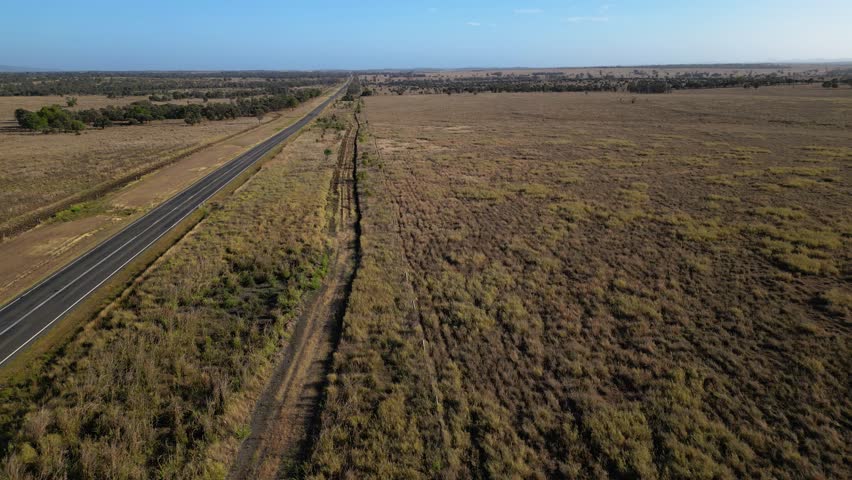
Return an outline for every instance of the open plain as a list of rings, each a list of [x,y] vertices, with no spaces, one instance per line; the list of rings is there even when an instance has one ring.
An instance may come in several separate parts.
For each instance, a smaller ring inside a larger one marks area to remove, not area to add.
[[[106,292],[106,308],[83,312],[44,349],[34,349],[1,387],[0,437],[7,451],[0,478],[312,478],[845,478],[849,474],[850,357],[852,239],[852,89],[808,85],[690,90],[655,96],[615,92],[386,95],[367,75],[238,189],[217,199],[194,228],[117,295]],[[80,203],[1,243],[0,295],[11,295],[324,101],[315,98],[178,160],[97,199]],[[57,136],[5,131],[44,145],[95,145],[85,137],[237,125],[240,119],[190,127],[169,121]],[[70,181],[94,181],[89,167]],[[81,163],[47,155],[65,169]]]
[[[251,416],[263,388],[270,379],[275,359],[294,371],[287,386],[298,389],[281,414],[289,421],[300,419],[309,426],[318,402],[303,400],[303,395],[319,394],[338,324],[334,298],[345,291],[350,256],[337,254],[348,248],[351,217],[342,202],[351,197],[335,180],[346,177],[348,164],[342,149],[343,131],[311,125],[269,160],[243,186],[208,207],[204,218],[103,310],[96,312],[39,362],[21,368],[17,378],[3,377],[0,437],[10,453],[3,461],[2,478],[20,479],[70,476],[76,478],[225,478],[241,444],[251,433]],[[303,432],[286,442],[256,442],[264,451],[274,447],[280,455],[267,457],[271,468],[297,453]],[[300,315],[310,305],[326,305],[329,314]],[[341,282],[317,294],[329,274]],[[299,364],[282,353],[284,348],[296,348]],[[325,153],[341,151],[340,157]]]
[[[653,2],[441,0],[422,2],[329,0],[316,2],[182,0],[177,2],[5,2],[0,15],[0,280],[0,480],[852,480],[852,7],[852,1]]]
[[[852,239],[852,90],[799,87],[694,91],[635,97],[623,93],[382,96],[365,99],[358,174],[363,210],[363,253],[332,374],[320,434],[307,470],[311,478],[847,478],[850,473],[850,358]]]

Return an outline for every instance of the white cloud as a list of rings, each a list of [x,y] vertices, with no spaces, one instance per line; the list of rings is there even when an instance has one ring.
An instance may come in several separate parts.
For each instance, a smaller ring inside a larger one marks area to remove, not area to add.
[[[610,17],[602,16],[576,16],[574,17],[570,17],[564,18],[564,21],[571,23],[590,22],[608,22]]]
[[[516,9],[515,8],[514,13],[518,15],[532,15],[539,14],[543,13],[543,10],[538,8],[526,8],[524,9]]]
[[[479,22],[469,21],[471,22],[467,22],[467,24],[468,26],[477,27],[481,26],[481,23]]]

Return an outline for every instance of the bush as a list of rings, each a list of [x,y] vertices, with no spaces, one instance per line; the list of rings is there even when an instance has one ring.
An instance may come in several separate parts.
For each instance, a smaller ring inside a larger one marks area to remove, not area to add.
[[[23,109],[17,109],[15,112],[16,119],[20,127],[29,130],[44,132],[79,132],[85,129],[85,124],[78,119],[70,112],[57,105],[42,107],[38,112],[33,112]]]
[[[182,119],[189,125],[199,124],[203,119],[212,120],[234,119],[240,117],[261,116],[267,112],[288,108],[292,108],[309,99],[321,95],[321,90],[313,88],[298,89],[294,92],[239,100],[233,103],[208,103],[203,106],[167,104],[155,105],[149,100],[138,101],[125,106],[110,106],[99,109],[89,109],[76,112],[72,112],[57,105],[45,107],[36,112],[20,109],[15,110],[15,117],[20,127],[28,130],[44,132],[79,132],[85,129],[86,124],[99,128],[106,128],[117,122],[124,122],[129,125],[137,125],[156,120],[175,119]]]

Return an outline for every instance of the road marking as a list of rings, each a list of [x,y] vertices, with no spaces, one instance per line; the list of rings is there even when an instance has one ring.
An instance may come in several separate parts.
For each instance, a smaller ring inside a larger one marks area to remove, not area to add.
[[[18,347],[0,362],[1,366],[63,316],[133,260],[204,204],[208,200],[215,195],[280,143],[294,134],[315,118],[334,100],[340,95],[346,85],[338,93],[323,103],[315,110],[299,121],[260,144],[255,151],[245,152],[245,158],[239,157],[230,163],[228,167],[217,170],[172,198],[176,198],[214,174],[227,170],[251,156],[255,156],[246,165],[239,169],[235,175],[226,181],[192,208],[183,216],[165,230],[97,284]],[[135,236],[116,250],[73,280],[60,290],[56,292],[13,324],[1,332],[0,336],[18,324],[26,317],[73,284],[83,276],[112,256],[125,246],[149,230],[164,219],[162,217],[153,224]],[[203,187],[188,199],[181,202],[179,206],[172,209],[169,213],[173,212],[209,187],[215,185],[216,181],[222,181],[218,179]],[[3,308],[4,309],[14,303],[32,290],[32,289]],[[134,224],[141,220],[144,216],[139,218]],[[149,214],[157,211],[153,209]],[[123,231],[131,227],[127,226]],[[267,147],[267,143],[272,144]],[[89,251],[94,251],[97,247]],[[45,282],[41,282],[38,286]]]
[[[129,230],[148,217],[157,213],[161,208],[167,208],[168,203],[174,201],[179,197],[215,175],[220,174],[226,169],[235,165],[254,153],[250,149],[220,168],[211,172],[179,192],[162,204],[149,211],[115,234],[99,243],[79,256],[71,262],[30,288],[13,300],[0,308],[0,314],[35,290],[72,267],[109,241]],[[283,135],[289,137],[319,115],[319,112],[323,110],[341,94],[346,85],[320,105],[317,109],[293,124],[286,127],[278,133],[252,148],[266,148],[266,144]],[[283,139],[274,142],[277,146]],[[258,159],[253,159],[252,164]]]
[[[45,304],[70,287],[83,277],[106,261],[136,239],[149,231],[165,219],[170,214],[183,207],[198,195],[203,193],[205,189],[213,185],[222,179],[217,179],[212,183],[203,187],[198,191],[163,215],[153,223],[130,239],[126,242],[104,257],[94,265],[69,282],[46,299],[20,317],[10,325],[0,332],[0,337],[16,326],[34,312],[41,308]],[[231,165],[221,170],[227,170],[229,175],[234,169]],[[208,197],[198,203],[199,205],[206,201]]]
[[[137,252],[130,258],[96,285],[58,315],[41,329],[22,344],[0,362],[0,367],[18,352],[32,341],[79,303],[88,297],[92,292],[98,288],[129,263],[146,250],[163,236],[197,209],[198,207],[194,208],[172,225],[171,227],[160,234],[142,249]]]
[[[106,243],[126,232],[147,218],[158,213],[162,209],[168,208],[169,203],[177,200],[177,198],[189,191],[201,183],[231,167],[240,162],[253,152],[247,151],[220,168],[211,172],[175,195],[162,204],[156,207],[134,221],[112,236],[106,239],[79,256],[70,263],[66,265],[20,295],[9,303],[0,308],[1,313],[35,290],[80,262]]]

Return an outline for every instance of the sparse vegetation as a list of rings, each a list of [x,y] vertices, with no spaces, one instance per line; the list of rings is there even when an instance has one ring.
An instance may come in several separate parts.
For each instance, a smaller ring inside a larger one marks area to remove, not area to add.
[[[616,95],[512,95],[499,98],[386,96],[365,99],[366,132],[360,137],[364,252],[330,382],[319,438],[307,468],[309,478],[848,478],[845,423],[849,409],[849,273],[850,145],[845,124],[828,111],[812,108],[811,89],[775,100],[777,93],[740,89],[649,98],[625,109]],[[762,185],[791,178],[816,180],[828,176],[835,180],[768,191]],[[695,113],[735,104],[739,107],[694,123]],[[802,124],[767,124],[776,118],[798,118]]]
[[[202,123],[188,129],[185,120],[146,121],[145,125],[129,128],[104,128],[114,124],[107,116],[96,117],[92,124],[97,129],[86,129],[82,135],[68,136],[62,138],[24,133],[16,129],[4,129],[0,134],[4,147],[0,154],[0,236],[16,233],[36,225],[28,219],[32,216],[44,219],[73,204],[87,201],[136,179],[140,176],[213,143],[220,142],[250,130],[273,133],[268,126],[287,125],[289,120],[300,116],[319,99],[313,99],[294,108],[269,113],[260,125],[255,118],[242,117]],[[22,99],[30,110],[42,102],[54,102],[53,98],[41,100],[37,97],[0,97],[0,105],[9,116],[10,124],[31,116],[35,130],[64,130],[83,129],[84,125],[74,122],[74,115],[81,111],[114,110],[110,100],[102,97],[80,97],[78,105],[72,109],[49,106],[36,108],[28,113],[24,108],[13,114]],[[206,105],[187,102],[182,108],[189,112],[188,122],[201,122],[204,109],[216,104],[212,101]],[[115,107],[115,111],[124,111],[136,101],[128,98],[121,108]],[[150,118],[144,109],[137,111],[141,118]],[[126,123],[131,121],[126,118],[114,123]]]
[[[224,478],[239,442],[250,434],[247,429],[249,394],[274,353],[287,341],[304,296],[319,287],[328,267],[327,220],[327,194],[334,169],[316,149],[317,142],[328,148],[341,140],[339,136],[321,141],[318,128],[300,136],[231,197],[211,206],[207,218],[104,312],[85,327],[42,369],[14,385],[3,385],[0,421],[4,456],[1,478],[17,479],[40,478]]]
[[[324,390],[318,426],[303,446],[309,456],[294,466],[300,452],[265,460],[262,478],[296,473],[312,480],[362,478],[596,478],[689,479],[849,477],[850,355],[852,158],[845,87],[822,89],[815,73],[797,74],[779,64],[778,72],[713,74],[635,69],[631,72],[386,72],[364,75],[341,101],[233,195],[210,206],[205,219],[110,306],[24,379],[0,389],[0,439],[4,448],[0,478],[225,478],[243,440],[261,438],[241,461],[248,471],[281,429],[254,428],[269,418],[284,421],[272,408],[259,424],[249,411],[264,387],[276,352],[289,341],[296,316],[313,290],[327,291],[331,244],[346,243],[358,272],[339,304],[346,317]],[[251,79],[144,77],[115,83],[151,98],[122,105],[123,119],[101,113],[103,121],[147,123],[174,108],[173,132],[213,128],[205,112],[288,94],[274,77],[268,90]],[[15,114],[40,129],[62,131],[84,111],[68,104]],[[55,222],[71,221],[107,209],[96,200],[72,203],[52,216]],[[197,103],[158,105],[192,93],[173,85],[195,81],[214,92]],[[352,110],[360,117],[353,179],[339,177],[351,145]],[[61,90],[72,78],[24,76],[25,88]],[[338,209],[347,211],[355,237],[331,237]],[[65,95],[113,89],[85,75]],[[237,99],[232,103],[207,102],[217,94]],[[287,389],[285,373],[270,384]],[[506,96],[455,95],[510,91]],[[250,110],[255,125],[267,110]],[[712,86],[746,87],[686,92]],[[15,132],[28,140],[46,136]],[[794,83],[797,88],[761,88]],[[85,136],[113,134],[91,130]]]

